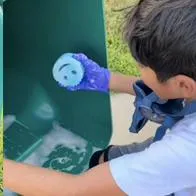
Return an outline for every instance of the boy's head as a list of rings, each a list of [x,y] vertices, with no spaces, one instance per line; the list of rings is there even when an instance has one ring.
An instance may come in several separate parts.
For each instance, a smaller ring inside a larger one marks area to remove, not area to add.
[[[136,7],[135,7],[128,13],[125,31],[125,36],[132,54],[135,59],[139,62],[141,70],[141,76],[144,82],[159,95],[162,99],[174,99],[179,98],[192,99],[196,99],[196,0],[140,0]]]

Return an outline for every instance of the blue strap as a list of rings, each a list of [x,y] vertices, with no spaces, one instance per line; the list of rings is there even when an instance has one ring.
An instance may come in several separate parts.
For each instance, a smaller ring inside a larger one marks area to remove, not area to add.
[[[179,100],[173,100],[163,101],[150,89],[141,81],[137,81],[134,86],[133,85],[136,94],[135,103],[134,101],[135,108],[135,112],[134,112],[131,126],[129,130],[134,133],[137,133],[144,127],[148,120],[154,121],[153,119],[158,119],[159,116],[159,120],[155,121],[157,122],[161,124],[162,125],[158,128],[153,141],[157,141],[161,139],[165,135],[166,131],[170,128],[185,116],[193,113],[196,112],[196,101],[195,101],[191,103],[187,103],[183,105],[183,100],[177,99]]]
[[[180,111],[177,115],[180,116],[184,116],[192,114],[196,112],[196,101],[192,101],[194,102],[186,103],[186,104],[184,108],[182,108],[184,109]]]
[[[167,116],[164,121],[162,125],[157,129],[153,140],[154,142],[157,141],[161,140],[163,138],[166,133],[166,131],[176,124],[181,118],[172,118],[168,116]]]
[[[155,141],[161,140],[165,134],[167,130],[168,129],[173,127],[171,126],[174,126],[177,122],[185,117],[185,116],[190,115],[196,112],[196,102],[194,101],[195,102],[187,103],[185,106],[179,113],[173,114],[169,116],[169,114],[166,118],[162,125],[163,126],[160,126],[157,130],[155,135],[154,140]]]
[[[156,131],[155,135],[153,139],[153,143],[154,142],[158,141],[162,139],[166,133],[167,129],[163,126],[160,126]]]
[[[135,106],[135,111],[132,118],[132,123],[130,128],[129,129],[130,131],[134,133],[138,133],[145,125],[147,123],[148,119],[143,116],[141,112],[141,107],[151,108],[153,102],[158,102],[159,104],[159,100],[157,96],[153,93],[152,94],[152,90],[147,87],[142,81],[137,81],[135,85],[133,85],[134,91],[135,89],[136,96],[134,104]]]

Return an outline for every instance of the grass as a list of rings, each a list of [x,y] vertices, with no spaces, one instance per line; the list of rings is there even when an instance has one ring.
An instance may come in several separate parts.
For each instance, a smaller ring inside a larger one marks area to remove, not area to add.
[[[109,62],[110,69],[115,72],[120,72],[127,75],[133,75],[138,76],[139,74],[138,69],[137,69],[135,60],[132,57],[128,48],[128,47],[123,40],[122,31],[122,24],[124,19],[124,15],[123,11],[113,11],[119,9],[128,7],[133,0],[106,0],[106,6],[105,4],[106,9],[107,37],[107,43]]]

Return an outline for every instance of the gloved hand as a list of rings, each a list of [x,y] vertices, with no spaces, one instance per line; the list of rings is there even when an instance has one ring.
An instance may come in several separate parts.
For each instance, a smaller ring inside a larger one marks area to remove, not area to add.
[[[74,54],[73,57],[74,58],[79,61],[83,65],[84,69],[84,76],[80,84],[74,87],[68,87],[67,89],[72,91],[81,90],[88,90],[97,91],[108,92],[109,90],[110,75],[110,71],[107,69],[101,67],[96,63],[83,54]]]
[[[84,75],[79,84],[74,86],[63,86],[60,82],[59,85],[71,91],[86,90],[96,91],[105,92],[109,92],[109,88],[110,76],[111,75],[109,70],[105,68],[100,67],[99,65],[87,57],[86,55],[82,54],[68,54],[74,59],[81,63],[82,66],[84,71]]]

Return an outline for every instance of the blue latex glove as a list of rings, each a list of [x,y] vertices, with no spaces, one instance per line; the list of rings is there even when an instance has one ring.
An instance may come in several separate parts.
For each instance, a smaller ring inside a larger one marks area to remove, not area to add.
[[[63,83],[62,76],[58,81],[58,77],[54,78],[59,84],[61,86],[71,91],[86,90],[96,91],[105,92],[109,92],[110,72],[108,69],[100,67],[99,65],[87,57],[86,55],[82,54],[76,54],[68,53],[66,56],[66,54],[60,57],[59,66],[58,64],[59,67],[67,63],[68,56],[72,58],[73,62],[72,64],[70,59],[69,62],[69,66],[72,66],[72,68],[75,68],[75,73],[77,72],[77,74],[82,72],[81,71],[79,65],[79,64],[82,66],[83,70],[83,78],[77,84],[75,81],[75,85],[64,85]],[[63,74],[65,78],[67,75],[65,74],[69,74],[70,77],[70,69],[65,70],[65,69],[59,74]],[[77,62],[74,63],[75,59]],[[77,67],[79,68],[77,70],[76,67]],[[74,81],[71,83],[74,84]],[[81,78],[81,73],[80,76]],[[73,80],[73,76],[72,79]]]

